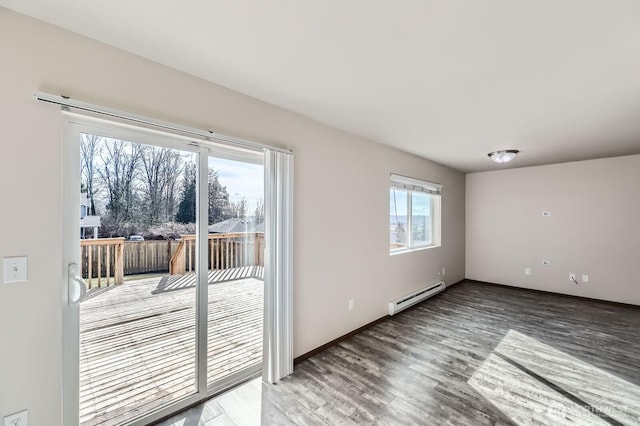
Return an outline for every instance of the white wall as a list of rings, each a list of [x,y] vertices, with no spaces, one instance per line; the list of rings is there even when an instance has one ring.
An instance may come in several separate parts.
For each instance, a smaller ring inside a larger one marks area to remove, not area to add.
[[[0,8],[1,93],[0,100],[0,195],[0,256],[28,255],[30,271],[28,284],[0,284],[0,416],[28,407],[32,425],[58,425],[61,415],[61,270],[62,223],[61,186],[61,118],[60,109],[31,99],[33,91],[44,91],[178,123],[293,149],[295,153],[295,197],[294,344],[296,357],[386,314],[386,301],[438,279],[437,271],[446,266],[446,280],[451,283],[464,279],[464,175],[432,162],[353,136],[248,97],[66,31]],[[391,172],[443,183],[443,247],[390,257],[388,253],[388,179]],[[355,298],[356,311],[347,311],[347,298]]]
[[[466,177],[466,277],[470,279],[640,305],[640,280],[636,274],[640,257],[640,155],[613,158],[470,174]],[[569,279],[570,272],[578,274],[579,285],[573,284]],[[590,282],[586,284],[580,283],[582,274],[589,274]],[[532,267],[532,276],[524,276],[525,267]],[[553,261],[550,267],[541,265],[544,259]],[[542,217],[542,211],[551,211],[551,217]]]

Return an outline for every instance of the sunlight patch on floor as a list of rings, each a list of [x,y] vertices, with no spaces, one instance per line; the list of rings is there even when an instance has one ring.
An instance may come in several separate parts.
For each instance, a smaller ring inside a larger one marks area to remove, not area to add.
[[[626,381],[514,330],[510,330],[500,343],[468,381],[471,386],[479,392],[516,423],[522,425],[607,425],[614,424],[635,425],[640,424],[640,387]]]
[[[179,414],[159,424],[158,426],[179,426],[194,425],[203,426],[226,425],[259,426],[261,422],[262,378],[256,378],[216,397],[206,402]]]

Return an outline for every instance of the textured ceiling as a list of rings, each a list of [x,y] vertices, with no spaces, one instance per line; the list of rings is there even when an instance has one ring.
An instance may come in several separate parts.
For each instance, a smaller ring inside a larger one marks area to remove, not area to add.
[[[285,1],[281,0],[185,0],[178,2],[140,1],[121,3],[103,0],[0,0],[1,5],[225,86],[349,132],[408,151],[466,172],[504,168],[490,162],[486,154],[492,150],[515,148],[522,152],[509,167],[516,167],[640,153],[640,2],[611,0],[485,0],[432,1],[332,0]]]

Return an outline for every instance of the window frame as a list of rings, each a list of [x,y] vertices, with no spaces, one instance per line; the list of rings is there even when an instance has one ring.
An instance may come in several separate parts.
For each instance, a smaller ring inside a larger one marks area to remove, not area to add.
[[[390,255],[394,255],[414,251],[427,249],[441,247],[441,209],[442,185],[440,184],[420,180],[399,175],[391,174],[390,176],[389,197],[391,198],[393,190],[406,193],[407,203],[406,226],[406,232],[405,245],[402,247],[393,248],[392,245],[390,230],[391,226],[391,219],[389,219],[389,250]],[[424,243],[420,242],[416,244],[413,234],[413,194],[427,194],[430,198],[430,203],[431,241]],[[391,200],[389,198],[390,204],[389,218],[393,217],[391,209]]]

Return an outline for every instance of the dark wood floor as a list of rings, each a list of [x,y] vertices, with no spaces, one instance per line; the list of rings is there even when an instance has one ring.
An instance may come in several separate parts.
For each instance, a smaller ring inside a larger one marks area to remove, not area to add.
[[[476,283],[467,281],[449,288],[445,292],[352,337],[296,366],[295,373],[275,385],[263,385],[259,410],[262,416],[255,423],[270,424],[493,425],[591,425],[608,424],[640,425],[640,308]],[[202,410],[195,409],[188,422],[163,424],[217,424],[215,418],[205,419],[197,417]]]

